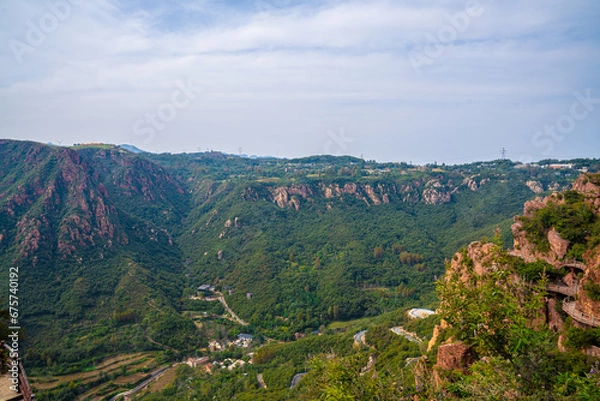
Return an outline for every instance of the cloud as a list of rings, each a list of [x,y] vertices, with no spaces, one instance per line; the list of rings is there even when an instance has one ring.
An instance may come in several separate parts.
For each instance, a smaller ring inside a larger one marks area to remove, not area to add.
[[[383,160],[441,161],[455,156],[446,154],[448,137],[456,144],[456,158],[481,155],[488,144],[536,151],[528,139],[539,126],[565,112],[574,91],[591,88],[599,94],[600,36],[596,23],[600,14],[600,6],[581,0],[570,2],[505,2],[479,1],[482,12],[469,19],[467,29],[456,30],[455,39],[440,41],[439,54],[417,73],[409,57],[412,52],[424,52],[444,27],[452,27],[454,17],[468,9],[466,1],[334,1],[326,2],[290,1],[258,2],[124,1],[104,0],[73,5],[71,14],[18,64],[8,44],[0,50],[0,100],[0,136],[48,141],[61,136],[64,142],[101,140],[119,143],[139,141],[132,131],[133,123],[168,99],[178,80],[193,80],[199,89],[198,98],[152,139],[151,150],[180,151],[208,147],[232,152],[242,145],[248,153],[297,156],[324,152],[328,132],[343,127],[356,138],[347,151]],[[26,43],[30,25],[39,26],[40,19],[52,12],[44,2],[24,1],[7,4],[0,44],[16,40]],[[590,143],[589,149],[598,148],[597,127],[600,110],[578,128],[578,139]],[[581,154],[581,146],[573,146],[573,153]]]

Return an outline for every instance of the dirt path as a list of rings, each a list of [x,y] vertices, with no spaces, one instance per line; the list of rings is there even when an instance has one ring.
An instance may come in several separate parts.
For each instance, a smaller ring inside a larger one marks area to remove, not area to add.
[[[231,315],[235,321],[244,326],[248,326],[248,323],[243,320],[230,308],[221,292],[214,292],[219,295],[218,296],[219,301],[222,303],[225,308]]]
[[[230,308],[225,299],[222,293],[218,291],[213,291],[218,296],[214,298],[213,297],[209,297],[191,296],[190,299],[199,300],[203,300],[208,302],[217,301],[221,302],[227,311],[232,317],[233,321],[243,326],[247,326],[249,324],[242,319]]]
[[[267,386],[264,380],[263,375],[264,374],[258,374],[257,377],[257,379],[261,388],[266,389],[267,389]]]
[[[153,344],[172,351],[176,353],[180,352],[174,348],[158,342],[154,340],[148,335],[146,335],[146,339]]]

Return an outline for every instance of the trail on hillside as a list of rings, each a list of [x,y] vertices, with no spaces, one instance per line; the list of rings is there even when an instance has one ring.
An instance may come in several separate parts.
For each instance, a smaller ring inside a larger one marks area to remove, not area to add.
[[[230,313],[234,320],[243,326],[247,326],[249,324],[242,319],[230,308],[221,292],[215,291],[215,292],[218,296],[219,301],[222,303],[226,310]]]

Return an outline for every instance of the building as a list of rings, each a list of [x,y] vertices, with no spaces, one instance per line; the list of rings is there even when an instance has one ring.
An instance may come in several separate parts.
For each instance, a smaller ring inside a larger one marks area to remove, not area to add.
[[[208,284],[202,284],[204,285],[200,285],[197,289],[199,293],[204,293],[213,292],[215,291],[215,287]]]
[[[239,334],[237,340],[234,341],[234,345],[237,347],[242,348],[247,348],[252,344],[253,340],[253,336],[249,334],[247,334],[241,333],[243,334]]]
[[[570,164],[550,164],[548,167],[552,169],[573,169],[574,167],[574,165],[569,163]]]
[[[209,343],[209,349],[211,352],[220,351],[226,348],[226,346],[224,343],[217,340],[211,340]]]
[[[204,357],[200,358],[189,358],[186,362],[186,364],[193,368],[205,365],[206,364],[209,362],[209,358],[207,357]]]

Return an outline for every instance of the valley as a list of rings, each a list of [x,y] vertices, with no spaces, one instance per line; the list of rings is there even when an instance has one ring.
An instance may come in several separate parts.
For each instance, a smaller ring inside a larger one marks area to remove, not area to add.
[[[447,259],[474,240],[499,236],[502,243],[513,243],[512,217],[522,212],[522,204],[538,196],[568,189],[583,169],[599,169],[598,160],[572,160],[567,167],[553,168],[551,160],[529,165],[503,160],[454,166],[440,165],[415,166],[404,163],[378,163],[350,157],[317,156],[300,159],[253,159],[212,152],[189,154],[135,154],[116,146],[57,147],[28,142],[0,141],[0,260],[5,272],[12,266],[20,267],[25,331],[24,362],[40,399],[109,399],[140,384],[153,372],[191,357],[208,357],[214,373],[207,379],[206,370],[177,365],[158,380],[165,392],[184,374],[206,378],[205,391],[229,398],[231,392],[251,395],[265,385],[275,399],[281,399],[296,375],[309,371],[306,355],[333,354],[320,369],[354,355],[364,368],[373,349],[380,357],[370,365],[406,364],[423,354],[439,317],[414,308],[438,309],[436,283],[444,273]],[[244,368],[215,370],[214,366],[242,360]],[[360,332],[364,349],[355,355],[354,336]],[[252,345],[238,348],[234,342],[251,339]],[[219,382],[231,383],[218,391]],[[210,288],[201,294],[198,285]]]

